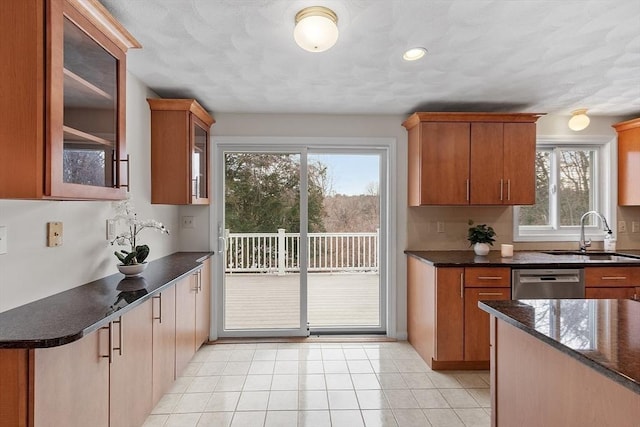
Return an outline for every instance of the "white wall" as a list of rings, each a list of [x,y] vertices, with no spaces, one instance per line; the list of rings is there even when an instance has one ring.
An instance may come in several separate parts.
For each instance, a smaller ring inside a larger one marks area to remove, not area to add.
[[[83,284],[116,272],[116,258],[112,255],[115,248],[106,241],[105,220],[114,215],[111,202],[39,201],[0,200],[0,226],[8,227],[8,254],[0,255],[0,312]],[[127,73],[127,148],[132,160],[132,196],[140,218],[154,218],[164,223],[173,233],[168,236],[149,230],[142,231],[141,240],[151,248],[150,261],[178,250],[178,207],[150,205],[150,113],[146,97],[156,97],[138,78]],[[62,247],[46,248],[46,222],[62,220],[64,228]]]

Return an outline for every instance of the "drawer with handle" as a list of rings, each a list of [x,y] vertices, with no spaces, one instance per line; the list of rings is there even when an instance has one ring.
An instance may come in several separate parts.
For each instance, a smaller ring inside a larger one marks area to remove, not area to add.
[[[469,268],[465,268],[464,276],[465,287],[510,287],[511,279],[511,269],[507,267],[473,267]]]
[[[608,286],[617,287],[630,287],[640,285],[638,282],[640,278],[640,267],[588,267],[584,269],[585,273],[585,283],[586,287],[604,287]]]

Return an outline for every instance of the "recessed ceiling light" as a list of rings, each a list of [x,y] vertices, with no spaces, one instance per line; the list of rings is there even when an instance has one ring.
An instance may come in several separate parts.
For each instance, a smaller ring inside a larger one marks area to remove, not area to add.
[[[425,55],[427,51],[425,48],[421,47],[413,47],[415,48],[411,48],[404,52],[403,57],[404,60],[409,61],[413,61],[417,60],[421,58]]]

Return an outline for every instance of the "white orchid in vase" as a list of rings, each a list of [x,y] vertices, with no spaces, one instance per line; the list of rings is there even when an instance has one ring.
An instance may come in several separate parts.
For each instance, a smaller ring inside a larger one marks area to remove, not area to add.
[[[159,221],[152,219],[144,220],[138,219],[131,198],[114,203],[114,207],[117,215],[112,219],[116,224],[121,223],[125,225],[126,231],[117,235],[111,242],[111,245],[116,244],[120,246],[129,246],[131,250],[121,250],[113,252],[123,265],[134,265],[143,263],[149,254],[149,247],[146,245],[138,245],[138,234],[145,229],[153,229],[159,231],[164,234],[169,234],[169,230]]]

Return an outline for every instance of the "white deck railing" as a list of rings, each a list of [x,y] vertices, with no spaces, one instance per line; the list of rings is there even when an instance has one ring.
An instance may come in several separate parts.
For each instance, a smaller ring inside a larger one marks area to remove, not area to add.
[[[226,236],[226,273],[245,272],[257,272],[282,274],[300,271],[300,233],[288,233],[283,229],[278,229],[278,233],[231,233],[227,229]],[[308,233],[308,272],[378,272],[379,232],[372,233]]]

